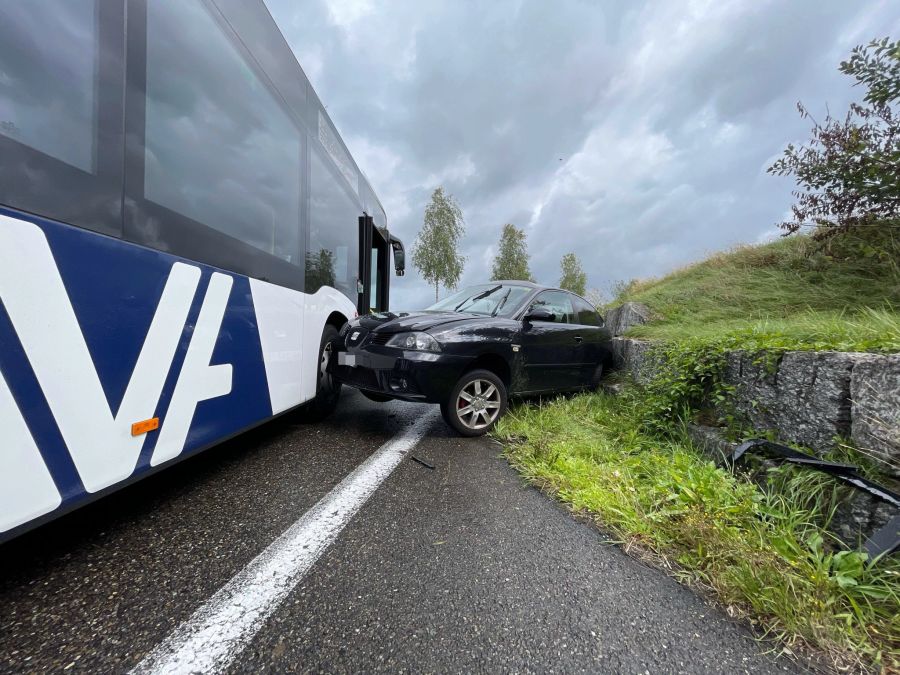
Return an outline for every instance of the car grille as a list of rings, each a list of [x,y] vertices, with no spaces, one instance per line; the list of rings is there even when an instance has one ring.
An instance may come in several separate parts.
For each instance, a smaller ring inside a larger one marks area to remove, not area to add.
[[[381,390],[375,373],[370,370],[362,368],[340,367],[339,378],[343,381],[352,386],[373,390]]]
[[[375,332],[371,334],[370,344],[382,346],[386,344],[392,336],[392,334],[388,333]]]

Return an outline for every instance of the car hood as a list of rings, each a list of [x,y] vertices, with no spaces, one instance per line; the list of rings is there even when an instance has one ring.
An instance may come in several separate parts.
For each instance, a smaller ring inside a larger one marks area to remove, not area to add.
[[[417,311],[419,312],[383,313],[364,316],[359,319],[360,326],[370,331],[382,333],[396,333],[412,331],[430,331],[438,328],[442,329],[452,326],[470,323],[480,323],[491,319],[491,317],[480,315],[455,312],[435,312]]]

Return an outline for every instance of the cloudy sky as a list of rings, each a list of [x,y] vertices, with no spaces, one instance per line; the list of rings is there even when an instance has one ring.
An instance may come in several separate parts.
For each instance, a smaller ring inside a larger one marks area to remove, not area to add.
[[[557,284],[561,255],[574,250],[587,270],[589,287],[608,289],[617,280],[658,275],[733,244],[766,240],[789,211],[792,182],[764,173],[786,144],[807,139],[809,124],[800,119],[794,106],[799,99],[823,117],[826,105],[839,114],[861,93],[836,68],[853,46],[876,37],[900,35],[900,3],[829,0],[721,0],[680,2],[525,0],[265,0],[353,154],[385,206],[391,230],[411,246],[421,226],[424,209],[433,189],[442,184],[458,201],[466,217],[464,284],[487,280],[502,225],[508,221],[527,230],[532,272],[540,283]],[[434,297],[411,265],[406,277],[392,281],[392,309],[423,307]]]

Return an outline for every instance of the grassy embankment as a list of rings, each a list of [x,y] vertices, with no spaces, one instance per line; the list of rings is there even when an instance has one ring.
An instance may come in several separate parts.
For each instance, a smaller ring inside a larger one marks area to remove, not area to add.
[[[833,244],[831,255],[816,250],[820,246],[806,237],[796,236],[761,246],[740,248],[716,255],[657,280],[633,281],[624,288],[615,302],[635,301],[647,304],[661,319],[631,331],[631,336],[670,340],[734,337],[736,342],[778,348],[821,349],[830,348],[851,351],[900,351],[900,241],[866,257],[846,251],[847,245]]]
[[[900,557],[869,563],[861,553],[844,550],[826,530],[836,502],[847,491],[823,474],[787,467],[770,470],[765,490],[742,476],[716,467],[690,442],[684,424],[696,415],[700,398],[727,397],[727,389],[717,380],[723,350],[737,346],[749,349],[851,349],[871,351],[900,351],[900,276],[897,258],[827,260],[821,252],[808,256],[806,239],[795,238],[721,254],[657,281],[631,283],[617,299],[643,301],[663,318],[633,331],[636,336],[665,340],[677,354],[676,368],[644,388],[631,387],[618,397],[599,393],[515,406],[494,432],[506,445],[508,457],[528,478],[580,511],[596,517],[601,526],[631,549],[656,560],[682,580],[709,589],[732,614],[743,616],[767,636],[778,638],[786,650],[811,651],[837,668],[900,671]]]

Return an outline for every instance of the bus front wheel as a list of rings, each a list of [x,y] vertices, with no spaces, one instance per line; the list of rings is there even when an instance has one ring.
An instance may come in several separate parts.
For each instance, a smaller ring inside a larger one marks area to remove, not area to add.
[[[338,330],[330,324],[326,324],[321,337],[317,363],[317,384],[315,397],[303,407],[301,413],[304,421],[313,422],[323,419],[333,412],[337,405],[341,389],[341,383],[337,381],[326,371],[333,354],[332,342],[338,337]]]

